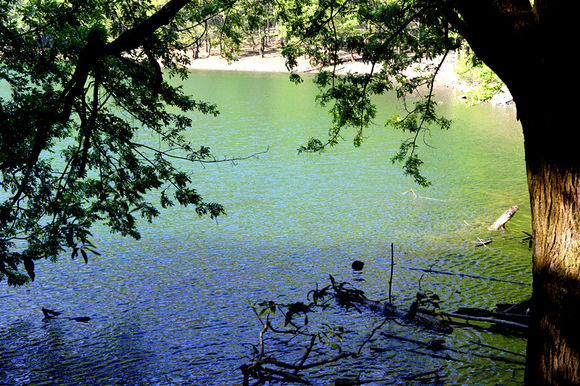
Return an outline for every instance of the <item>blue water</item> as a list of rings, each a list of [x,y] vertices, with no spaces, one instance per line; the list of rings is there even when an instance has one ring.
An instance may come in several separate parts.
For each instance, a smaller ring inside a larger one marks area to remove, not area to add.
[[[425,162],[425,173],[434,184],[429,188],[419,188],[390,161],[403,136],[382,125],[399,106],[391,95],[378,98],[379,114],[362,147],[355,150],[349,140],[320,155],[298,155],[295,149],[312,136],[324,136],[330,121],[325,111],[314,103],[315,89],[307,82],[299,86],[289,83],[285,74],[193,72],[183,87],[200,99],[217,103],[222,114],[216,118],[196,116],[190,138],[194,144],[210,146],[215,154],[226,157],[242,157],[269,149],[266,153],[248,160],[207,165],[185,165],[191,172],[202,196],[223,203],[228,214],[217,221],[198,217],[192,210],[180,208],[165,210],[153,224],[142,223],[142,239],[135,242],[97,227],[94,241],[102,255],[92,257],[88,264],[64,256],[56,263],[43,263],[37,270],[37,281],[17,289],[0,282],[0,384],[242,384],[239,366],[248,361],[261,327],[248,305],[265,298],[285,302],[304,300],[309,289],[328,284],[328,275],[353,283],[374,299],[387,298],[391,242],[395,246],[394,303],[407,308],[418,290],[430,290],[441,296],[443,309],[451,311],[461,305],[491,308],[500,302],[516,302],[529,296],[531,286],[447,275],[424,274],[407,268],[432,269],[526,283],[531,281],[531,251],[520,240],[531,230],[521,131],[513,110],[487,105],[469,107],[456,100],[453,90],[439,90],[440,108],[455,122],[448,132],[433,131],[420,150]],[[467,355],[451,354],[457,361],[438,359],[413,352],[417,346],[376,335],[361,357],[306,373],[315,384],[331,384],[337,376],[359,374],[362,379],[383,379],[375,383],[405,383],[404,376],[444,366],[444,383],[522,383],[523,367]],[[518,352],[525,351],[525,339],[473,329],[457,329],[445,338],[449,345],[467,351],[482,352],[468,341],[477,340]],[[343,348],[356,348],[380,318],[370,312],[360,313],[333,308],[323,321],[349,327]],[[486,228],[504,211],[516,203],[520,208],[505,232],[489,233]],[[436,335],[390,321],[383,330],[426,341]],[[88,324],[62,319],[43,321],[41,307],[62,311],[63,316],[90,316]],[[277,354],[294,358],[302,353],[271,340],[269,347]],[[362,274],[354,274],[349,266],[355,258],[366,262]],[[494,238],[489,247],[474,247],[476,238]],[[143,140],[155,142],[156,138],[143,133]]]

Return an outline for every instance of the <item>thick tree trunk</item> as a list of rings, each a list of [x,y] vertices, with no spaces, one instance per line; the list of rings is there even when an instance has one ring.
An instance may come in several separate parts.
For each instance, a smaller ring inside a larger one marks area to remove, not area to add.
[[[533,7],[529,0],[458,0],[455,4],[462,18],[451,19],[467,40],[476,54],[506,83],[515,101],[524,136],[527,173],[532,213],[533,247],[533,281],[532,310],[527,350],[526,383],[531,385],[554,384],[567,385],[580,384],[580,160],[578,142],[575,137],[577,131],[575,99],[568,96],[570,91],[580,87],[578,77],[567,75],[561,70],[566,67],[568,46],[577,15],[575,2],[560,0],[535,0]]]
[[[554,103],[547,102],[542,113],[521,114],[526,142],[526,155],[532,215],[533,241],[533,277],[532,315],[527,353],[526,384],[580,384],[580,166],[580,157],[574,141],[568,138],[571,123],[562,118],[568,110],[563,106],[552,110]]]

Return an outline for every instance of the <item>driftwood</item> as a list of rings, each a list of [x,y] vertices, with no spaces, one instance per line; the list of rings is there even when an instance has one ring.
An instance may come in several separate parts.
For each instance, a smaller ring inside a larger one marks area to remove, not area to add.
[[[476,316],[467,315],[456,313],[452,313],[441,311],[439,313],[443,316],[450,318],[461,319],[469,321],[475,321],[491,323],[503,327],[505,327],[521,331],[527,331],[528,325],[526,324],[515,322],[508,320],[501,319],[488,317]]]
[[[493,240],[490,239],[486,240],[482,239],[478,237],[477,241],[473,241],[473,243],[476,247],[480,247],[485,246],[488,244],[490,244]]]
[[[518,210],[519,209],[517,205],[514,205],[504,212],[488,229],[490,231],[496,231],[500,229],[505,230],[505,225],[513,216]]]
[[[457,311],[458,314],[480,317],[492,318],[504,320],[511,321],[518,323],[527,325],[529,322],[529,316],[524,313],[493,311],[490,311],[485,309],[470,307],[460,307]]]
[[[338,303],[347,308],[353,307],[360,312],[358,307],[361,306],[389,318],[397,319],[403,319],[422,328],[441,333],[450,333],[453,329],[444,321],[428,312],[424,312],[419,310],[403,312],[390,303],[369,299],[365,296],[363,291],[345,286],[346,283],[337,283],[331,275],[330,277],[333,289]]]
[[[491,354],[481,354],[473,352],[469,352],[450,347],[445,345],[443,340],[438,339],[428,342],[424,342],[419,340],[408,338],[385,332],[381,332],[381,335],[391,339],[395,339],[416,344],[430,351],[426,352],[409,349],[407,351],[440,359],[450,360],[467,363],[463,360],[452,357],[447,353],[436,354],[433,352],[448,351],[464,355],[473,356],[499,361],[516,364],[524,364],[525,360],[518,358],[509,357]],[[506,350],[477,342],[470,342],[481,346],[497,350],[517,356],[522,356],[522,354],[516,353]]]
[[[92,318],[88,317],[69,317],[59,316],[62,314],[59,312],[55,311],[42,307],[41,310],[44,316],[44,317],[43,321],[47,321],[53,319],[64,319],[73,321],[86,323],[87,322]]]
[[[502,352],[521,357],[525,358],[526,356],[523,354],[515,352],[501,348],[486,344],[485,344],[480,341],[476,341],[470,340],[470,343],[475,344],[479,346]]]

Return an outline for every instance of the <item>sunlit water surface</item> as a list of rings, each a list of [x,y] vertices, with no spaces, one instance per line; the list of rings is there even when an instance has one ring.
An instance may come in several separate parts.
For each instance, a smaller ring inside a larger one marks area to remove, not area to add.
[[[267,298],[283,302],[303,300],[310,289],[328,284],[329,273],[340,281],[350,281],[373,299],[387,298],[391,254],[389,245],[394,244],[394,303],[407,308],[418,290],[433,291],[441,297],[443,310],[454,311],[459,305],[492,308],[499,302],[516,302],[529,296],[530,285],[448,275],[428,274],[410,268],[431,269],[517,282],[530,283],[531,252],[521,240],[530,229],[530,213],[525,175],[521,129],[511,109],[482,105],[470,107],[456,101],[454,91],[439,90],[440,109],[455,122],[448,132],[433,131],[419,148],[432,187],[420,189],[390,161],[404,136],[382,125],[400,107],[391,96],[378,97],[379,114],[362,147],[354,149],[346,134],[344,143],[320,155],[297,155],[296,148],[312,136],[324,136],[330,123],[327,113],[314,102],[315,90],[308,81],[298,87],[289,82],[286,75],[218,72],[193,72],[183,88],[198,98],[217,103],[222,114],[217,118],[194,115],[195,123],[189,133],[192,143],[209,146],[216,155],[240,158],[269,148],[267,153],[243,162],[188,166],[204,198],[224,204],[228,214],[217,221],[198,217],[191,209],[168,209],[152,224],[142,223],[142,239],[136,242],[97,228],[94,241],[102,255],[93,257],[88,264],[64,256],[58,263],[42,263],[35,282],[17,289],[0,282],[0,384],[189,384],[212,385],[241,384],[240,366],[251,356],[251,344],[257,344],[260,327],[248,304]],[[443,383],[521,383],[523,366],[453,353],[454,361],[419,354],[415,345],[377,335],[358,360],[349,359],[306,374],[314,384],[332,384],[338,376],[360,376],[361,380],[378,379],[375,384],[406,383],[405,376],[442,367]],[[523,354],[525,339],[459,327],[444,339],[453,347],[476,353],[493,353],[469,342],[477,340]],[[326,320],[349,328],[343,348],[355,348],[381,319],[370,312],[359,313],[333,308]],[[383,330],[422,341],[433,339],[437,335],[390,321]],[[486,228],[504,211],[516,203],[521,208],[504,232],[490,233]],[[65,316],[91,316],[88,324],[62,319],[43,321],[41,307],[62,311]],[[362,274],[353,274],[350,265],[355,258],[366,262]],[[487,247],[474,247],[476,239],[494,239]]]

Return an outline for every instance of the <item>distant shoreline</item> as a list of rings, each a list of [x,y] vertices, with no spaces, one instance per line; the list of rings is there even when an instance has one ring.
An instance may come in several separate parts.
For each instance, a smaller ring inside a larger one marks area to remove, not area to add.
[[[290,73],[285,64],[286,60],[276,49],[264,54],[263,58],[260,54],[247,53],[241,56],[238,60],[229,62],[224,58],[218,55],[213,55],[191,60],[191,63],[187,66],[191,70],[205,70],[228,71],[253,72],[278,73]],[[460,80],[457,75],[454,68],[455,58],[450,58],[444,63],[439,72],[436,79],[436,84],[451,88],[463,94],[473,88],[473,87]],[[358,73],[367,73],[371,71],[372,66],[361,61],[348,60],[336,67],[335,71],[337,74]],[[297,67],[293,69],[293,72],[300,73],[315,73],[318,71],[304,58],[299,58]],[[512,106],[512,97],[506,91],[494,97],[490,102],[495,105]]]
[[[257,72],[270,72],[291,73],[286,67],[286,59],[279,53],[275,51],[262,56],[258,54],[245,54],[235,61],[228,62],[225,58],[215,55],[196,59],[192,59],[191,63],[188,67],[192,70],[211,70],[234,71]],[[342,64],[336,68],[336,73],[341,74],[345,74],[349,72],[368,73],[371,69],[371,65],[363,63],[359,61],[350,61]],[[300,73],[315,73],[316,69],[304,58],[299,58],[297,67],[293,69],[293,72]]]

